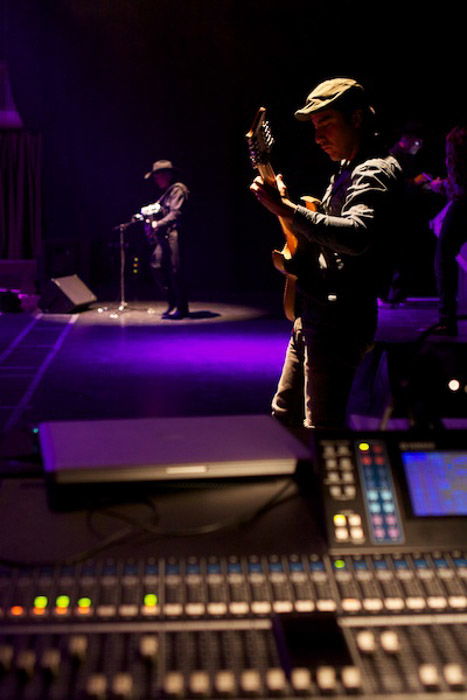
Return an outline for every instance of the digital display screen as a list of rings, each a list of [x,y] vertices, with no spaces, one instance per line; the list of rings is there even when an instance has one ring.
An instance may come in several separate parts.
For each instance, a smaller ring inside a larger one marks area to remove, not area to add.
[[[430,452],[414,451],[402,453],[402,461],[408,486],[413,511],[416,516],[467,516],[467,452],[455,451],[436,451]]]

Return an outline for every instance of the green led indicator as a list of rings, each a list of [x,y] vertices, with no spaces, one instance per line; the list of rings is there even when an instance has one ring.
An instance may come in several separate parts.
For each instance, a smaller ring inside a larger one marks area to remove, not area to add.
[[[147,607],[153,607],[157,605],[158,603],[158,598],[157,594],[149,593],[144,596],[144,605]]]
[[[77,603],[78,607],[83,608],[88,608],[92,606],[92,602],[90,598],[88,597],[83,597],[79,599]]]
[[[345,568],[346,565],[344,560],[339,559],[334,561],[334,566],[336,569],[340,569]]]
[[[33,604],[34,608],[43,609],[47,608],[48,602],[48,598],[43,595],[39,595],[34,598],[34,600]]]
[[[61,608],[65,608],[69,607],[70,603],[70,597],[66,595],[59,595],[56,600],[56,607]]]

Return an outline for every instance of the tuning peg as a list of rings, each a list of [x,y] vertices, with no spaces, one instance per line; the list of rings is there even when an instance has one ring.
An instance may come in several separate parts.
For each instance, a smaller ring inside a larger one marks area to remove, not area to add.
[[[263,133],[265,142],[268,148],[272,148],[272,147],[274,143],[274,139],[269,122],[265,121],[263,125]]]

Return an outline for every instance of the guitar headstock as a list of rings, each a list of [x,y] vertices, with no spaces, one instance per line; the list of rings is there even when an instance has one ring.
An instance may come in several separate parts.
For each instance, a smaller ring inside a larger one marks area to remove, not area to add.
[[[274,144],[274,140],[269,123],[266,118],[266,108],[260,107],[257,113],[250,129],[246,135],[251,163],[254,168],[258,168],[261,165],[269,162],[269,155]]]

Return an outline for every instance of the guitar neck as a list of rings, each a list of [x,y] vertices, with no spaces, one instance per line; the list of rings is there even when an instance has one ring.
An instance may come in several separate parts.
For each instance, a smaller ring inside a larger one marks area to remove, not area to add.
[[[276,176],[272,167],[269,162],[257,164],[257,169],[263,180],[266,184],[277,189]],[[287,247],[292,255],[295,253],[297,246],[297,241],[295,236],[286,221],[282,217],[278,217],[281,227],[287,243]]]
[[[264,163],[260,163],[256,165],[257,169],[263,180],[266,184],[277,189],[276,176],[272,167],[268,161]]]

